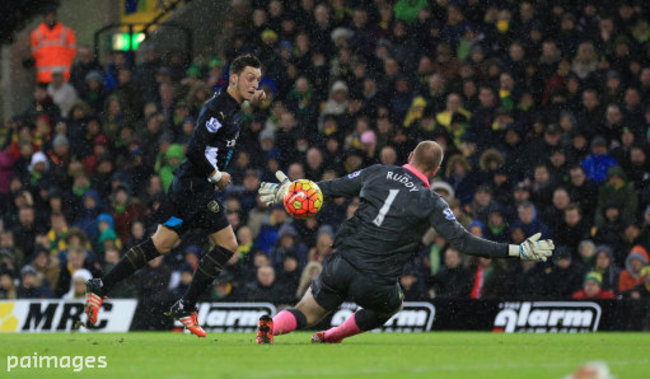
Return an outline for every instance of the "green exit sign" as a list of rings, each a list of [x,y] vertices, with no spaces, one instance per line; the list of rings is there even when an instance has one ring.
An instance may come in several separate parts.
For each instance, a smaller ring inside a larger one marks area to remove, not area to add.
[[[145,33],[135,33],[131,34],[127,33],[118,33],[112,35],[112,46],[113,50],[122,51],[135,50],[139,47],[140,43],[145,40]]]

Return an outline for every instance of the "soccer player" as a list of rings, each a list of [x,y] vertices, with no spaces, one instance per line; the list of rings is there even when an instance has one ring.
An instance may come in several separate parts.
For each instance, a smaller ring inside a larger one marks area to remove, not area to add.
[[[167,195],[156,216],[160,223],[155,233],[144,242],[131,248],[114,268],[105,277],[88,280],[85,309],[89,322],[95,324],[104,298],[115,284],[128,277],[150,260],[167,253],[175,246],[185,231],[194,228],[200,228],[208,233],[213,246],[201,259],[187,292],[171,307],[169,315],[178,320],[191,332],[200,337],[205,337],[206,333],[197,322],[197,310],[195,304],[199,296],[221,272],[223,267],[237,248],[237,241],[223,205],[217,198],[216,191],[224,189],[231,181],[230,175],[225,171],[232,156],[239,135],[242,118],[241,105],[245,100],[255,104],[266,98],[265,92],[257,89],[261,79],[261,62],[253,55],[243,55],[234,59],[230,68],[228,88],[218,92],[202,107],[186,152],[186,160],[174,171],[175,176],[169,188]]]
[[[343,223],[334,241],[335,251],[324,260],[322,271],[296,306],[282,311],[273,317],[261,316],[256,343],[272,343],[275,336],[314,325],[346,299],[351,298],[362,307],[341,325],[312,335],[312,343],[339,343],[345,338],[379,327],[401,308],[403,295],[397,282],[403,267],[417,247],[423,234],[431,225],[458,250],[467,254],[496,258],[517,257],[524,260],[545,261],[552,253],[554,246],[551,240],[539,240],[540,234],[532,236],[519,246],[493,242],[473,236],[457,221],[447,203],[437,194],[429,189],[429,180],[435,176],[443,159],[443,149],[435,141],[422,141],[409,155],[408,164],[397,166],[377,164],[344,177],[318,183],[325,198],[360,196],[361,203],[353,217]],[[269,204],[280,203],[290,183],[282,172],[277,172],[280,183],[262,183],[259,191],[262,200]]]

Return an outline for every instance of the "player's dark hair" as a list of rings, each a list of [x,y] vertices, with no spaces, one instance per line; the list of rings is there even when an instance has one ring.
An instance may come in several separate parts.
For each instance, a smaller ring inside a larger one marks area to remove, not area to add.
[[[261,68],[261,61],[256,57],[250,54],[247,54],[236,57],[230,65],[230,73],[233,73],[237,75],[241,74],[244,70],[248,66],[255,68]]]

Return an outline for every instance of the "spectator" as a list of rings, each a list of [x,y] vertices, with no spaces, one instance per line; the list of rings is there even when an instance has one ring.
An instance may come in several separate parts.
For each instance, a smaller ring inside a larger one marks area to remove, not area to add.
[[[300,269],[306,265],[308,252],[303,243],[299,240],[297,231],[291,224],[285,223],[278,231],[278,240],[274,247],[271,251],[270,255],[273,266],[280,272],[282,266],[286,255],[294,255],[298,261]]]
[[[643,282],[639,284],[631,290],[629,294],[632,299],[646,299],[650,298],[650,266],[645,266],[642,270],[641,275],[643,279]]]
[[[511,229],[517,228],[521,228],[526,236],[530,236],[538,233],[542,233],[542,238],[550,238],[550,229],[537,217],[537,213],[534,205],[529,202],[524,202],[518,206],[517,210],[518,214],[518,218],[512,225]]]
[[[597,254],[596,246],[591,240],[585,239],[580,242],[577,246],[577,254],[574,254],[574,258],[577,263],[581,264],[588,270],[596,266],[596,252]]]
[[[293,303],[297,299],[294,297],[299,285],[301,271],[299,265],[298,258],[294,253],[290,252],[284,256],[278,281],[278,285],[281,289],[284,296],[282,300],[283,303]]]
[[[44,279],[44,283],[48,286],[49,290],[54,292],[58,287],[58,283],[60,272],[60,267],[58,263],[58,259],[51,255],[49,251],[42,247],[37,247],[33,261],[33,266],[41,277]]]
[[[429,292],[430,297],[447,298],[468,298],[470,291],[470,283],[471,273],[463,265],[462,255],[455,248],[449,247],[444,251],[444,264],[436,274],[430,279],[431,285]]]
[[[17,289],[15,284],[14,275],[11,271],[5,268],[0,268],[0,299],[5,300],[11,300],[17,298]]]
[[[95,271],[94,266],[93,257],[88,255],[82,246],[72,246],[66,251],[65,260],[60,260],[60,272],[58,281],[58,285],[55,291],[55,295],[59,298],[69,291],[74,273],[78,270],[82,269],[86,269],[89,271]]]
[[[570,298],[572,294],[580,288],[580,284],[584,275],[583,269],[580,265],[575,263],[572,259],[570,250],[563,246],[557,246],[554,252],[553,259],[553,265],[546,276],[544,280],[546,287],[545,296],[549,298],[560,299]]]
[[[601,273],[596,272],[590,272],[585,275],[582,289],[574,293],[572,296],[573,299],[615,299],[614,293],[610,290],[605,290],[601,287],[602,281]]]
[[[599,185],[605,181],[609,168],[617,165],[617,163],[607,152],[606,140],[601,136],[595,136],[591,143],[591,149],[592,153],[584,160],[580,162],[588,178]]]
[[[615,263],[614,263],[612,250],[609,246],[603,245],[596,246],[596,256],[594,262],[594,267],[595,271],[601,274],[603,280],[602,287],[607,290],[611,290],[618,293],[618,286],[621,269],[617,267]]]
[[[555,225],[555,229],[553,233],[553,241],[560,246],[566,246],[573,252],[579,252],[578,246],[581,241],[588,236],[590,227],[586,220],[582,217],[582,211],[577,204],[572,203],[564,208],[562,221],[555,220],[549,224],[551,225]],[[574,259],[578,256],[574,254]]]
[[[608,169],[606,182],[599,190],[597,206],[595,216],[596,225],[604,223],[603,214],[603,210],[606,204],[615,202],[621,205],[621,218],[626,221],[634,219],[638,206],[638,200],[636,192],[632,183],[628,183],[626,174],[620,166],[613,166]]]
[[[625,268],[621,273],[619,278],[618,291],[621,293],[632,289],[637,285],[642,283],[643,279],[641,273],[644,266],[648,264],[649,261],[647,252],[645,248],[641,246],[634,246],[628,255],[625,261]]]
[[[30,265],[26,265],[20,270],[21,278],[21,282],[16,291],[16,298],[21,299],[45,299],[54,297],[52,293],[42,281],[34,267]]]
[[[275,270],[270,266],[264,266],[259,268],[257,272],[256,281],[249,284],[247,288],[247,301],[265,301],[277,303],[286,295],[282,293],[282,288],[277,284],[276,279]]]
[[[76,89],[77,93],[81,93],[85,90],[88,76],[92,71],[97,72],[101,80],[101,73],[103,69],[93,52],[90,46],[86,45],[80,45],[77,52],[78,59],[77,62],[73,64],[71,68],[69,83]],[[103,85],[103,80],[101,82]]]
[[[73,86],[65,81],[63,76],[64,72],[62,68],[56,68],[51,70],[51,82],[48,84],[47,89],[48,94],[52,97],[52,101],[61,109],[61,118],[67,118],[70,110],[75,102],[77,101],[77,92]]]
[[[18,225],[14,228],[13,233],[15,244],[15,246],[23,252],[26,261],[31,261],[34,250],[34,242],[36,235],[40,232],[36,224],[35,211],[33,207],[26,206],[19,209],[18,214]]]
[[[46,84],[52,82],[52,74],[54,69],[62,69],[66,83],[70,77],[70,69],[77,50],[75,34],[73,30],[57,21],[57,14],[55,6],[49,6],[46,10],[43,21],[36,29],[31,32],[31,44],[32,54],[36,68],[36,82]]]
[[[72,277],[72,282],[70,285],[70,289],[62,298],[66,300],[76,300],[85,298],[86,286],[86,282],[92,278],[92,274],[88,270],[84,269],[78,269]]]
[[[204,297],[205,301],[230,302],[240,301],[246,298],[241,294],[241,290],[233,285],[234,281],[232,275],[227,272],[222,272],[220,276],[215,280],[210,291],[209,297]]]
[[[482,257],[475,258],[475,263],[471,265],[473,273],[472,272],[473,280],[470,295],[471,299],[498,299],[506,294],[505,268],[503,262]]]
[[[316,245],[308,251],[308,262],[315,262],[323,263],[324,259],[328,256],[334,251],[332,247],[334,240],[334,232],[332,227],[328,225],[323,225],[318,229]]]
[[[417,265],[410,263],[412,264],[406,264],[399,280],[403,293],[404,301],[419,301],[426,300],[428,296],[422,280],[420,270]]]

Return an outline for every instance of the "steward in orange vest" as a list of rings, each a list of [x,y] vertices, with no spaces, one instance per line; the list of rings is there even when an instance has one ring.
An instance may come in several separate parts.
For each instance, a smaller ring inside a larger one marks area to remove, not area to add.
[[[76,38],[73,30],[57,22],[56,8],[50,8],[44,16],[44,20],[31,34],[31,49],[37,71],[36,76],[36,82],[45,84],[50,83],[52,76],[52,71],[56,69],[61,69],[64,74],[64,79],[68,82],[70,75],[70,68],[76,53]]]

